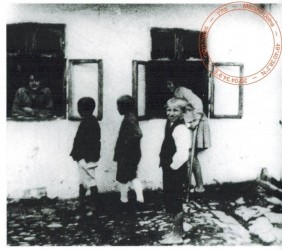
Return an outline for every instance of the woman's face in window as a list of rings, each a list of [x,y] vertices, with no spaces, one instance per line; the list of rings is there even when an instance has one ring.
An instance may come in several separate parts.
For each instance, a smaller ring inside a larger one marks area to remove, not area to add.
[[[39,89],[40,85],[40,81],[36,79],[35,79],[34,75],[30,75],[29,80],[29,86],[33,91],[37,91]]]
[[[175,86],[173,82],[169,81],[167,81],[167,86],[168,90],[172,93],[174,93],[175,89]]]
[[[183,117],[183,112],[181,108],[177,106],[171,105],[169,105],[166,109],[167,118],[168,118],[170,122],[174,122]]]

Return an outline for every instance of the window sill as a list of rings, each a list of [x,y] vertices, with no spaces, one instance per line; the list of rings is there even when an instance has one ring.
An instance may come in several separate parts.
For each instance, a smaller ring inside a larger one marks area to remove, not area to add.
[[[34,118],[32,117],[18,118],[9,117],[5,120],[10,121],[28,122],[41,122],[48,121],[61,120],[65,120],[66,118],[64,116],[60,117],[52,116],[54,117],[46,118]]]

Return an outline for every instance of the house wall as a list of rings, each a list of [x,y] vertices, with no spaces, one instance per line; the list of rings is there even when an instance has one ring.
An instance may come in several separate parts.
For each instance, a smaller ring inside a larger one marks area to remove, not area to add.
[[[150,32],[151,27],[176,28],[200,30],[205,18],[218,6],[214,5],[102,5],[81,5],[69,4],[65,5],[39,4],[17,4],[9,6],[7,23],[31,22],[50,23],[66,23],[66,59],[102,59],[104,68],[103,109],[103,119],[100,123],[102,131],[102,145],[100,165],[97,171],[98,186],[101,192],[116,190],[116,164],[112,160],[115,143],[122,118],[116,110],[116,100],[120,95],[132,93],[132,60],[150,60],[151,43]],[[281,178],[282,159],[278,156],[281,150],[282,132],[280,123],[282,107],[281,60],[274,71],[266,78],[256,83],[244,87],[244,111],[242,119],[210,119],[210,124],[212,139],[212,147],[199,155],[205,184],[228,182],[238,182],[256,178],[263,167],[267,167],[271,175],[278,179]],[[78,191],[76,165],[69,156],[75,134],[79,123],[65,119],[58,119],[54,121],[34,122],[7,121],[7,151],[6,155],[8,187],[8,196],[16,198],[22,197],[24,189],[46,187],[49,197],[58,196],[64,198],[75,197]],[[148,121],[141,121],[140,125],[144,135],[142,142],[142,157],[139,167],[138,174],[146,188],[151,189],[161,188],[161,170],[158,166],[159,162],[158,156],[163,137],[165,119],[153,119]],[[225,28],[234,26],[234,19],[227,19],[213,28],[213,34],[208,41],[214,61],[234,61],[234,53],[227,48],[239,48],[244,36],[226,39],[235,32]],[[248,53],[241,53],[241,58],[235,57],[237,61],[244,63],[247,71],[261,66],[261,58],[267,58],[271,41],[265,38],[261,44],[256,39]],[[253,15],[238,13],[236,27],[237,31],[249,21],[256,28],[252,29],[250,25],[243,32],[251,33],[260,41],[264,36],[258,34],[270,34],[265,25],[257,25],[258,19]],[[281,5],[273,5],[271,11],[275,17],[282,17]],[[282,28],[282,20],[277,20]],[[225,44],[221,41],[220,37],[224,38]]]

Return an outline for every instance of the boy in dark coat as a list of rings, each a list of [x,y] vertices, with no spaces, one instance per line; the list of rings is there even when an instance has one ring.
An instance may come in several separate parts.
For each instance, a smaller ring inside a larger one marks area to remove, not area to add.
[[[163,185],[165,209],[171,215],[174,222],[173,229],[170,233],[166,234],[162,240],[160,240],[160,244],[166,245],[169,244],[179,244],[183,242],[182,236],[183,230],[183,213],[182,206],[184,198],[185,190],[187,186],[187,161],[189,157],[189,150],[192,141],[191,132],[185,125],[183,116],[186,111],[187,102],[183,99],[177,98],[168,99],[166,106],[167,120],[165,130],[165,135],[160,154],[160,166],[163,170]]]
[[[78,102],[78,111],[80,115],[83,119],[80,124],[77,131],[76,135],[74,139],[73,148],[70,154],[74,160],[78,162],[79,177],[80,181],[79,190],[80,212],[85,213],[85,199],[87,190],[90,189],[91,195],[90,193],[92,206],[97,207],[98,192],[97,183],[95,177],[95,170],[98,164],[98,160],[100,159],[100,147],[101,149],[100,140],[101,137],[100,132],[100,127],[98,122],[95,116],[93,116],[93,112],[95,108],[95,102],[93,98],[87,97],[82,97]]]
[[[122,204],[125,208],[128,201],[128,194],[129,184],[133,183],[132,184],[135,191],[136,192],[137,202],[142,203],[144,202],[143,191],[142,185],[140,181],[137,177],[137,167],[141,157],[141,152],[140,143],[142,136],[142,132],[139,126],[136,114],[136,111],[134,99],[130,96],[126,95],[120,97],[117,101],[117,107],[120,114],[124,116],[120,129],[115,149],[114,159],[117,163],[117,172],[116,179],[119,183],[119,188],[121,195],[120,199]]]

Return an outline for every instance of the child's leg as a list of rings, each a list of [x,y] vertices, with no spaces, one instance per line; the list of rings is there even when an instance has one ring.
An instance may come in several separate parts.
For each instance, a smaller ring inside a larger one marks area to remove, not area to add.
[[[193,172],[195,179],[196,182],[196,186],[195,191],[198,192],[204,192],[205,190],[203,183],[203,181],[201,167],[200,163],[197,156],[197,152],[195,152],[193,163]]]
[[[83,184],[80,184],[79,187],[79,198],[80,206],[83,206],[81,205],[85,206],[85,199],[87,190],[88,189],[84,188]]]
[[[134,190],[135,190],[138,203],[139,202],[144,203],[143,189],[141,181],[137,178],[135,178],[132,182]]]
[[[96,176],[95,172],[96,172],[95,170],[97,166],[92,165],[94,164],[89,164],[85,170],[87,174],[87,177],[85,181],[86,181],[87,185],[90,189],[90,203],[93,208],[97,208],[98,203],[99,205],[98,196],[98,189],[96,180],[95,176]]]
[[[124,184],[123,183],[119,183],[119,186],[120,196],[121,194],[120,199],[122,203],[127,203],[128,201],[128,192],[129,188],[128,183]]]
[[[183,212],[181,212],[177,213],[174,217],[174,233],[177,235],[182,236],[183,232],[183,228],[184,216]]]
[[[78,165],[79,181],[79,208],[80,212],[84,212],[85,210],[85,204],[86,206],[85,200],[86,196],[87,188],[84,183],[85,175],[84,171],[83,170],[79,164]]]
[[[179,244],[183,243],[182,234],[183,236],[183,217],[184,217],[182,212],[172,215],[173,225],[170,231],[162,237],[164,238],[158,242],[162,245],[168,245]]]

